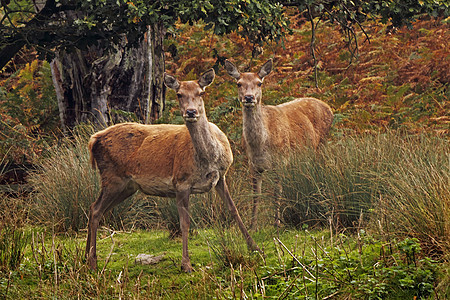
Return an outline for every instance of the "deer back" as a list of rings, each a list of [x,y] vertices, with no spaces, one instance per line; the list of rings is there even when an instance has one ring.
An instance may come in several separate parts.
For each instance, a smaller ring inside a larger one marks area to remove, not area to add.
[[[270,148],[274,151],[284,151],[307,146],[316,148],[319,144],[328,134],[333,119],[333,115],[329,106],[320,100],[313,98],[299,98],[286,103],[275,106],[262,106],[263,119],[265,126],[268,130]]]

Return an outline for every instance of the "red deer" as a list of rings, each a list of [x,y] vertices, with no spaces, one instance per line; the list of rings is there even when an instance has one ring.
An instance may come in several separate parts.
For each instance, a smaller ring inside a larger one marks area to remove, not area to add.
[[[258,73],[240,73],[235,65],[229,61],[225,60],[225,68],[229,75],[237,80],[238,95],[243,107],[243,138],[253,177],[253,187],[254,195],[251,228],[257,229],[258,195],[261,195],[262,173],[266,170],[273,168],[273,164],[280,158],[285,156],[294,150],[298,150],[306,146],[316,148],[329,132],[333,119],[333,113],[327,104],[315,98],[300,98],[275,106],[262,104],[262,86],[264,78],[272,71],[273,63],[271,59],[263,65]],[[277,211],[277,223],[279,222]]]
[[[227,137],[218,127],[207,120],[202,96],[206,87],[213,82],[215,75],[214,70],[210,69],[201,76],[198,81],[179,81],[173,76],[165,74],[164,81],[166,86],[176,91],[185,125],[146,125],[134,123],[117,124],[92,135],[89,144],[92,166],[98,168],[101,176],[101,193],[97,200],[90,206],[86,252],[89,266],[93,269],[97,267],[96,244],[96,236],[100,218],[107,211],[139,190],[150,195],[176,198],[183,244],[181,267],[186,272],[192,271],[188,250],[188,235],[190,223],[189,210],[189,194],[206,193],[214,187],[218,194],[226,203],[246,240],[249,249],[259,250],[243,223],[228,190],[225,175],[233,160],[232,152]]]

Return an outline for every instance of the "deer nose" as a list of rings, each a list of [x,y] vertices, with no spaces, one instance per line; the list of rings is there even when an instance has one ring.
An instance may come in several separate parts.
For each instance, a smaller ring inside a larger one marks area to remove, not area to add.
[[[187,109],[186,112],[186,116],[189,118],[194,118],[196,117],[198,112],[197,111],[196,109]]]
[[[244,97],[244,101],[248,103],[252,103],[254,100],[254,96],[252,95],[245,95]]]

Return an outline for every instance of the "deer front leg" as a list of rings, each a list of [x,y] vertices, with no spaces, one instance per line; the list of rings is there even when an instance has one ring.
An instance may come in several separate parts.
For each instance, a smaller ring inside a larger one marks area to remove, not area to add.
[[[257,251],[261,252],[261,251],[250,235],[248,231],[242,221],[234,202],[231,197],[224,177],[219,179],[219,180],[216,186],[216,190],[219,195],[228,207],[238,225],[241,232],[246,240],[247,245],[249,249],[253,251]]]
[[[190,261],[188,249],[188,237],[190,224],[189,207],[189,200],[190,192],[188,190],[180,192],[177,192],[176,196],[178,213],[179,213],[180,227],[182,234],[182,245],[183,249],[182,252],[182,256],[181,269],[184,271],[189,273],[193,271]]]
[[[253,206],[252,210],[251,229],[256,231],[258,230],[257,226],[258,210],[258,206],[260,199],[262,191],[262,173],[256,171],[252,171],[253,189]]]

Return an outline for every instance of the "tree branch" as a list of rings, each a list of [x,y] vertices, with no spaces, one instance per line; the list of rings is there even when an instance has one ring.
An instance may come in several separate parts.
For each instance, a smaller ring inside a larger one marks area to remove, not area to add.
[[[0,71],[14,56],[18,52],[28,43],[26,39],[22,34],[18,32],[7,38],[1,42],[7,46],[2,47],[0,51]],[[42,10],[37,13],[30,21],[25,24],[25,30],[33,27],[38,26],[48,20],[49,17],[56,13],[60,11],[56,6],[55,0],[48,0]]]

